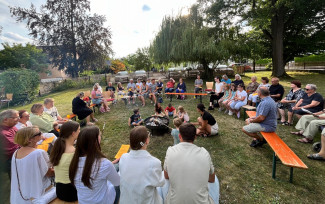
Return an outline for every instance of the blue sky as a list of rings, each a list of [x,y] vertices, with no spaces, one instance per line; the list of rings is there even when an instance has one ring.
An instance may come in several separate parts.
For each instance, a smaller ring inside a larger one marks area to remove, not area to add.
[[[165,15],[175,15],[182,11],[182,13],[186,13],[189,7],[197,1],[193,0],[91,0],[91,12],[107,16],[107,21],[105,26],[109,26],[112,32],[112,46],[115,53],[115,57],[122,57],[135,52],[137,48],[148,46],[158,31],[162,20]],[[16,23],[13,17],[11,17],[8,6],[19,6],[29,8],[32,2],[37,8],[47,0],[0,0],[0,24],[3,28],[2,34],[0,37],[0,43],[6,42],[13,43],[24,43],[29,42],[37,44],[28,35],[28,31],[26,28],[24,23]]]

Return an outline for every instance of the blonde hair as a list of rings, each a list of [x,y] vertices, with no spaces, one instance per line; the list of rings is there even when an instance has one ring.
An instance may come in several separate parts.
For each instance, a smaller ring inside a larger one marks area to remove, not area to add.
[[[173,121],[174,126],[177,128],[181,127],[180,126],[181,124],[182,126],[183,122],[180,118],[175,118]]]
[[[44,104],[47,104],[51,102],[54,102],[54,99],[52,98],[47,98],[44,100]]]
[[[35,103],[37,104],[33,104],[32,108],[31,106],[31,111],[33,114],[37,113],[38,110],[42,107],[43,107],[43,104],[39,103]]]
[[[184,111],[185,113],[184,107],[182,106],[180,106],[179,105],[178,110],[183,113]]]
[[[30,127],[26,127],[19,130],[17,132],[15,136],[14,141],[15,143],[20,145],[20,146],[24,147],[28,146],[30,139],[34,137],[37,132],[38,127],[37,126],[34,126]]]

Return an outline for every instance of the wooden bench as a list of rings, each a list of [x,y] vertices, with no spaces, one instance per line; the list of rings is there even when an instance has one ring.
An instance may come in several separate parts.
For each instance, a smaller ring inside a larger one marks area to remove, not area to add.
[[[306,169],[308,168],[296,154],[291,150],[275,132],[260,132],[274,152],[273,155],[272,178],[275,179],[276,177],[276,162],[277,158],[279,158],[283,164],[290,167],[290,175],[289,182],[292,183],[293,177],[293,167],[297,168]],[[254,117],[256,116],[256,112],[254,111],[246,111],[247,115],[250,117]]]
[[[196,96],[200,96],[200,103],[202,103],[202,96],[206,96],[208,94],[206,93],[164,93],[167,95],[171,95],[170,100],[171,103],[172,101],[172,95],[187,95]]]
[[[88,107],[92,108],[94,113],[96,112],[95,109],[96,106],[98,108],[98,112],[101,112],[99,111],[100,105],[96,104],[92,104]]]
[[[72,113],[70,114],[69,114],[63,119],[68,120],[70,120],[71,119],[75,121],[76,121],[76,117],[77,115]]]
[[[256,110],[256,107],[248,105],[246,105],[242,106],[242,107],[244,111],[244,122],[246,120],[246,116],[245,112],[248,111],[252,111]]]

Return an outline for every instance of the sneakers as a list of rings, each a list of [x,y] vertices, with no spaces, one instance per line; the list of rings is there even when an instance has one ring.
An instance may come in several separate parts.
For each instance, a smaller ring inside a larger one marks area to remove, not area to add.
[[[213,110],[215,109],[211,106],[209,106],[208,110]]]
[[[229,110],[227,108],[224,113],[227,114],[228,114]]]
[[[221,107],[217,110],[220,112],[223,110]]]
[[[251,144],[250,145],[251,147],[255,147],[254,148],[263,146],[266,142],[264,139],[262,141],[258,140],[253,140]]]
[[[232,117],[233,113],[233,112],[229,110],[228,116],[229,115],[231,115]]]
[[[237,117],[239,120],[240,116],[240,112],[237,113]]]
[[[257,140],[253,140],[250,145],[251,147],[255,147],[257,142]]]

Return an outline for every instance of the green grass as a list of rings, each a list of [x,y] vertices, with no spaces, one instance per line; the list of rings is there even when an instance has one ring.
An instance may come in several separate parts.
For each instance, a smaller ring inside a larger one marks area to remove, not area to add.
[[[297,137],[289,134],[295,127],[278,126],[277,133],[290,148],[305,162],[309,169],[305,170],[298,169],[294,169],[294,177],[293,184],[289,183],[289,168],[285,166],[278,164],[277,169],[277,180],[273,180],[271,176],[272,168],[272,156],[273,152],[268,145],[256,149],[248,146],[252,140],[241,132],[241,128],[244,124],[243,118],[239,120],[232,117],[216,111],[211,112],[215,117],[219,125],[219,136],[210,138],[198,138],[195,142],[196,145],[205,147],[210,153],[215,167],[216,174],[220,182],[221,203],[318,203],[325,199],[325,195],[322,190],[325,188],[324,177],[325,168],[324,163],[309,160],[305,157],[308,153],[312,153],[312,146],[309,144],[302,144],[297,142]],[[102,143],[102,149],[106,156],[112,160],[120,147],[121,144],[128,144],[128,137],[130,129],[127,125],[128,118],[132,113],[133,106],[125,106],[123,102],[119,102],[117,105],[113,105],[109,113],[100,114],[96,113],[96,118],[99,119],[98,125],[101,129],[106,122]],[[79,91],[84,89],[75,89],[52,94],[47,97],[55,98],[55,104],[62,116],[71,113],[71,101]],[[162,137],[153,137],[149,146],[148,151],[163,162],[167,148],[173,144],[173,139],[169,134]],[[325,84],[323,81],[325,75],[313,73],[299,72],[290,72],[289,75],[295,79],[301,80],[304,85],[308,83],[315,83],[319,88],[318,92],[325,96]],[[199,115],[196,111],[196,105],[198,101],[189,96],[185,101],[179,101],[173,100],[173,107],[183,105],[190,115],[190,120],[194,122]],[[154,107],[147,99],[147,105],[139,110],[142,118],[146,118],[154,113]],[[248,73],[242,78],[247,84],[251,76],[256,75],[259,79],[263,76],[270,76],[272,72],[259,72],[257,73]],[[291,79],[283,79],[280,83],[285,87],[287,94]],[[188,91],[193,90],[193,84],[194,80],[186,80]],[[24,108],[30,110],[31,104],[23,107],[14,107],[18,110]],[[203,103],[208,107],[208,97],[203,97]],[[164,99],[163,107],[165,108],[170,100]],[[318,142],[320,139],[320,133],[315,138]],[[45,98],[39,98],[39,103]]]

